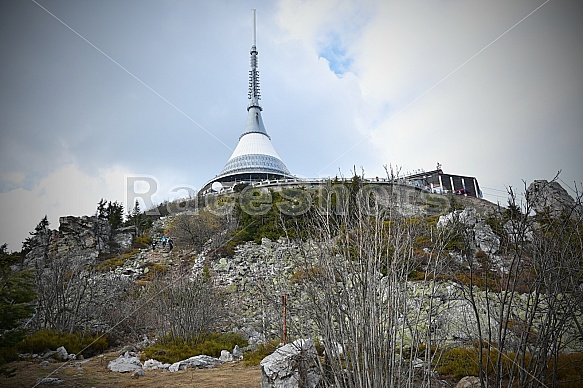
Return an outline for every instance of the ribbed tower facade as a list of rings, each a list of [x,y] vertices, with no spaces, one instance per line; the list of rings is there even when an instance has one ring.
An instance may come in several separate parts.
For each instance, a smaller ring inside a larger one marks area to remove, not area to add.
[[[263,122],[261,113],[263,109],[260,105],[260,88],[258,64],[257,58],[258,52],[256,46],[256,21],[255,10],[252,10],[252,44],[250,52],[250,62],[247,118],[243,132],[240,136],[238,144],[231,156],[220,173],[205,185],[205,188],[215,182],[228,183],[255,181],[267,179],[289,178],[293,177],[275,150],[268,135]]]

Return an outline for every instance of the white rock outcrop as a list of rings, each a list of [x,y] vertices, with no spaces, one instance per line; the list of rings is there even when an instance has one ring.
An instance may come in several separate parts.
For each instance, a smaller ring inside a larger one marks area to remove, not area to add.
[[[232,353],[227,350],[222,350],[219,359],[222,362],[230,362],[234,361],[234,358]]]
[[[207,355],[197,355],[184,360],[174,363],[167,369],[171,372],[175,372],[179,370],[184,370],[190,368],[198,368],[202,369],[211,368],[222,363],[222,361],[217,358],[212,357]]]
[[[314,341],[310,339],[298,339],[292,343],[282,346],[261,361],[262,379],[261,388],[313,388],[317,386],[322,377],[317,357]]]
[[[117,372],[124,373],[131,372],[139,370],[142,370],[142,365],[138,357],[135,356],[129,352],[127,352],[117,358],[118,359],[113,360],[108,363],[108,369],[113,372]]]

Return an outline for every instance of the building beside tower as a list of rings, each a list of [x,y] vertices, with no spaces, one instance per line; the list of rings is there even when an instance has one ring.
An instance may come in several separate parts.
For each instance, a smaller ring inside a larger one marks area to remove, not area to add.
[[[252,182],[271,179],[294,178],[275,150],[264,125],[261,113],[263,109],[260,105],[260,88],[256,41],[256,17],[255,10],[252,10],[252,44],[250,52],[250,62],[247,119],[237,146],[220,173],[204,185],[201,191],[206,192],[218,181],[222,187],[229,188],[240,182]]]
[[[402,178],[408,184],[425,189],[433,193],[449,193],[474,197],[479,198],[483,197],[480,187],[476,178],[472,176],[465,176],[454,174],[447,174],[442,171],[440,163],[436,170],[426,171],[408,175]]]
[[[235,149],[218,175],[208,181],[202,188],[199,193],[203,195],[225,191],[232,191],[235,186],[240,183],[250,183],[265,188],[270,188],[294,186],[304,186],[310,188],[315,188],[330,181],[333,177],[322,179],[299,179],[292,175],[273,147],[262,118],[262,113],[258,64],[258,53],[256,43],[256,12],[252,9],[252,43],[250,51],[250,62],[247,117],[243,130]],[[450,174],[445,174],[438,163],[437,169],[432,171],[415,173],[393,180],[378,178],[364,180],[365,183],[372,183],[386,185],[400,184],[414,187],[418,190],[441,194],[455,194],[482,198],[482,193],[475,177]]]

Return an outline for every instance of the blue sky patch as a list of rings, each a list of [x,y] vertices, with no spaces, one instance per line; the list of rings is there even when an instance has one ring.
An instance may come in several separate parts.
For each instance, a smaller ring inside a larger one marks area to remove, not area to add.
[[[329,62],[329,66],[332,71],[337,75],[342,75],[349,71],[350,67],[352,64],[352,59],[347,55],[347,51],[340,40],[336,34],[328,41],[328,45],[323,48],[319,53],[319,57],[325,58]]]

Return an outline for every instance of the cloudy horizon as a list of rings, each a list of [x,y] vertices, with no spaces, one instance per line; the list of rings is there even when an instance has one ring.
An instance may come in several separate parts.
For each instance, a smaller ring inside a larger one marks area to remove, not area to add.
[[[109,1],[38,0],[1,2],[0,47],[3,53],[0,99],[0,127],[2,131],[0,182],[1,243],[6,241],[14,251],[46,213],[53,229],[58,227],[58,216],[94,214],[98,200],[125,201],[125,176],[153,176],[159,183],[156,203],[173,198],[177,187],[198,188],[219,173],[236,146],[246,118],[249,53],[251,42],[251,9],[257,9],[257,42],[264,121],[276,150],[291,172],[300,177],[332,177],[363,169],[367,177],[384,176],[384,165],[400,166],[402,173],[434,169],[439,162],[446,173],[476,176],[487,200],[505,205],[508,186],[520,192],[535,179],[552,179],[560,169],[559,183],[570,192],[583,181],[583,89],[582,4],[574,0],[430,2],[426,1],[341,0],[215,1]]]

